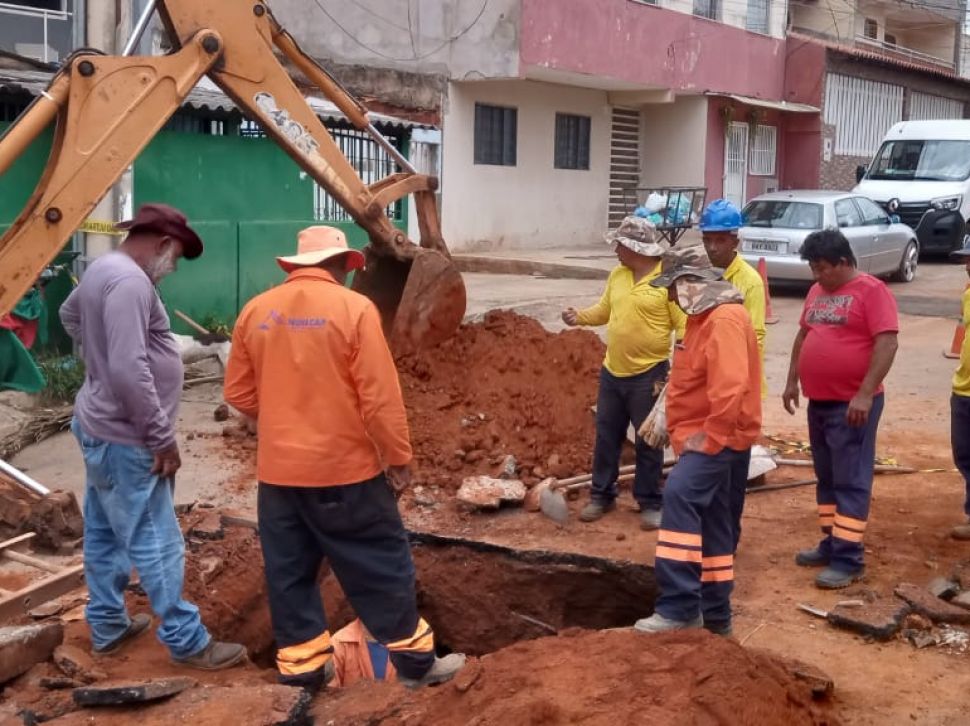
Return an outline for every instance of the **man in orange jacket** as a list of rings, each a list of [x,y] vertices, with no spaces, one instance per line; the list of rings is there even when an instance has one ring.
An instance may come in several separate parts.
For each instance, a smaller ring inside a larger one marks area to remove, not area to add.
[[[719,635],[731,634],[730,594],[733,589],[733,559],[740,531],[740,518],[751,448],[761,431],[761,365],[756,336],[740,292],[721,278],[722,270],[713,267],[701,247],[674,248],[664,256],[662,273],[651,284],[668,289],[671,298],[688,316],[684,341],[675,352],[667,390],[666,414],[671,444],[680,459],[669,475],[663,495],[663,515],[656,548],[655,567],[660,592],[653,615],[634,624],[637,631],[656,632],[702,626]]]
[[[364,255],[348,248],[344,234],[336,228],[318,226],[303,230],[298,237],[298,255],[276,259],[288,276],[284,283],[252,299],[241,312],[234,331],[225,384],[225,400],[243,414],[257,420],[259,441],[257,455],[259,529],[281,682],[316,690],[333,676],[333,649],[316,576],[326,557],[357,615],[377,641],[386,646],[400,682],[411,687],[447,681],[465,664],[462,654],[435,657],[433,632],[417,611],[414,567],[395,495],[408,485],[411,450],[405,409],[395,366],[375,306],[367,298],[344,287],[348,273],[364,266]]]

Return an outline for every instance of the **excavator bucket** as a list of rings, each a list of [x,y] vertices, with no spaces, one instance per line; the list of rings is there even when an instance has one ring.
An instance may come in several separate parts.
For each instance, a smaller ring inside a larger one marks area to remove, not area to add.
[[[390,254],[380,254],[370,247],[365,250],[367,261],[366,269],[356,273],[353,288],[370,298],[378,307],[391,348],[396,356],[435,346],[455,334],[464,316],[466,305],[466,291],[461,275],[451,259],[441,252],[412,245],[407,256],[400,258]]]

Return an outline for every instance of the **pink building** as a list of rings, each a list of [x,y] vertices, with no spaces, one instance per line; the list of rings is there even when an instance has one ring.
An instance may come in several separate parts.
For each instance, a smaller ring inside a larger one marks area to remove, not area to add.
[[[589,245],[636,206],[648,189],[669,186],[706,187],[708,200],[723,196],[740,204],[770,189],[852,185],[850,172],[889,127],[889,117],[909,118],[924,113],[963,116],[966,85],[957,76],[960,27],[950,10],[908,9],[892,0],[825,0],[790,4],[784,0],[489,0],[480,4],[444,0],[434,3],[383,0],[379,11],[344,2],[333,19],[320,19],[306,0],[274,0],[273,7],[312,54],[356,70],[346,78],[369,96],[406,102],[409,94],[425,109],[429,96],[439,98],[440,140],[438,151],[424,156],[439,160],[444,235],[455,249]],[[826,16],[843,22],[842,38],[862,34],[850,47],[825,39]],[[869,99],[881,93],[883,83],[901,100],[876,118]],[[860,139],[851,119],[863,116],[872,122]],[[925,29],[942,21],[949,45]],[[786,37],[793,24],[806,26],[796,36]],[[416,89],[415,78],[431,79],[424,89]]]

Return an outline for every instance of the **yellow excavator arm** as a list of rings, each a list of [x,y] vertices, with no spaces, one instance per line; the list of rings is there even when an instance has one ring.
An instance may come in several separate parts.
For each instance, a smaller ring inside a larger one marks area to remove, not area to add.
[[[355,277],[354,288],[369,296],[380,310],[391,345],[399,353],[430,346],[452,336],[463,318],[466,301],[464,284],[442,239],[435,197],[437,178],[419,174],[372,125],[364,108],[294,42],[261,0],[156,0],[140,18],[124,56],[108,56],[85,50],[70,56],[47,87],[0,139],[0,176],[44,129],[56,121],[52,150],[46,168],[28,204],[0,240],[0,315],[10,311],[131,163],[182,104],[200,78],[206,75],[217,85],[339,203],[368,234],[367,268]],[[371,133],[403,170],[368,186],[362,181],[273,52],[275,48],[287,58],[360,130]],[[165,56],[135,57],[128,55],[156,9],[172,41],[174,51]],[[420,226],[420,244],[415,244],[386,217],[385,208],[408,194],[413,195]]]

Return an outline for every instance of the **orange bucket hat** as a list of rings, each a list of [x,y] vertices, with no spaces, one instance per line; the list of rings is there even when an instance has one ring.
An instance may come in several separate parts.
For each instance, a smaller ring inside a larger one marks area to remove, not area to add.
[[[346,271],[361,269],[365,266],[365,258],[362,252],[349,248],[344,232],[331,226],[312,226],[299,232],[298,236],[297,255],[277,257],[277,262],[282,269],[288,273],[300,268],[314,266],[339,255],[346,255]]]

